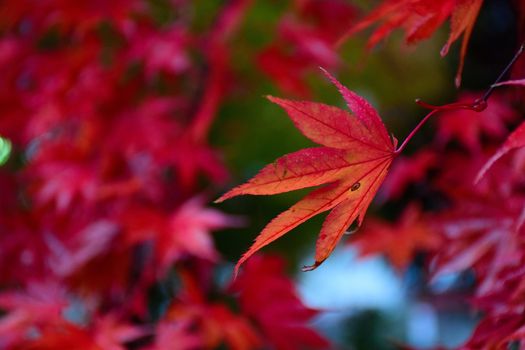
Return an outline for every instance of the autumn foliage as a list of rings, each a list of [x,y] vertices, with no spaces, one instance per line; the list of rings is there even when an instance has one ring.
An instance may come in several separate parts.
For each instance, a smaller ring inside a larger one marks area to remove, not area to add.
[[[314,146],[283,155],[248,180],[219,196],[216,203],[241,195],[271,195],[313,187],[307,195],[268,223],[231,272],[218,250],[211,234],[218,230],[250,224],[244,218],[223,212],[220,206],[211,207],[214,196],[228,186],[229,174],[220,150],[209,142],[210,130],[228,96],[242,80],[235,70],[232,48],[254,1],[236,0],[216,3],[213,13],[198,13],[198,2],[181,0],[161,1],[33,1],[7,0],[0,7],[0,145],[12,145],[7,163],[0,168],[0,348],[108,350],[129,349],[326,349],[336,347],[309,324],[321,311],[304,305],[281,257],[262,254],[258,251],[320,213],[329,212],[319,230],[313,264],[302,269],[313,270],[327,260],[345,233],[352,231],[347,241],[362,256],[383,255],[397,271],[404,271],[420,256],[429,283],[441,276],[471,272],[475,278],[468,301],[483,316],[463,349],[504,349],[525,346],[523,299],[525,292],[525,181],[523,103],[517,96],[524,86],[521,51],[507,59],[512,72],[494,70],[495,83],[482,92],[465,91],[461,85],[470,40],[484,0],[383,0],[365,14],[345,0],[293,0],[277,21],[274,37],[253,56],[253,64],[280,90],[283,97],[267,96],[277,118],[287,118]],[[447,22],[451,28],[440,54],[444,57],[460,38],[455,85],[460,89],[454,102],[437,107],[420,101],[422,119],[399,143],[372,104],[333,76],[345,67],[344,46],[354,39],[367,36],[368,50],[387,39],[394,30],[402,29],[409,45],[429,38]],[[314,100],[308,77],[321,74],[346,105],[343,109]],[[365,215],[375,199],[379,205],[394,207],[394,220]],[[414,143],[414,136],[432,119],[436,126],[424,143]],[[216,277],[220,270],[229,270],[225,278]],[[513,2],[518,12],[524,8],[520,1]]]
[[[0,134],[13,143],[13,155],[0,174],[0,272],[2,288],[0,295],[0,347],[4,349],[191,349],[212,348],[253,349],[267,346],[290,349],[327,347],[327,341],[306,325],[317,312],[303,306],[291,281],[285,276],[280,258],[262,258],[247,265],[255,276],[237,280],[235,289],[212,282],[211,275],[220,258],[210,234],[215,230],[240,224],[240,219],[208,207],[205,190],[224,183],[227,173],[216,152],[206,141],[209,129],[228,86],[230,74],[229,41],[239,27],[250,1],[233,1],[219,8],[213,23],[205,29],[194,30],[191,0],[164,4],[177,20],[160,24],[153,14],[153,5],[145,1],[75,2],[46,1],[42,2],[16,1],[3,2],[0,17],[1,107]],[[221,295],[222,300],[212,300],[211,295]],[[265,308],[253,308],[263,300]]]

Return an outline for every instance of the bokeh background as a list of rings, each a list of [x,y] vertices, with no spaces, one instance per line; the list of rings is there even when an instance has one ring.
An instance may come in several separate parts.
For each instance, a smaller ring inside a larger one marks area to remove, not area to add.
[[[290,262],[290,272],[296,276],[302,294],[309,305],[328,310],[315,324],[339,344],[356,349],[393,349],[392,343],[405,341],[417,348],[456,347],[468,338],[476,322],[476,315],[469,307],[465,297],[474,279],[470,275],[449,276],[429,287],[416,258],[405,273],[396,272],[381,256],[357,260],[354,248],[341,244],[332,257],[314,272],[301,273],[299,268],[312,262],[315,239],[322,222],[322,217],[309,221],[265,249],[285,255]],[[284,112],[264,99],[264,95],[296,97],[280,88],[256,64],[255,58],[266,45],[271,45],[278,36],[278,21],[291,15],[290,8],[283,11],[282,2],[265,1],[256,3],[245,24],[246,31],[237,37],[239,54],[234,54],[242,80],[246,84],[231,101],[226,101],[211,137],[225,152],[226,161],[233,173],[232,186],[246,181],[263,166],[282,154],[313,145],[294,128]],[[340,63],[334,71],[345,85],[368,99],[378,110],[388,128],[399,139],[403,139],[426,112],[414,103],[416,97],[436,105],[455,100],[458,91],[453,82],[459,58],[457,45],[447,57],[441,58],[438,53],[448,34],[448,27],[443,27],[435,36],[415,47],[405,44],[401,33],[394,33],[388,40],[369,52],[365,50],[367,36],[353,37],[340,50]],[[516,38],[516,15],[509,1],[487,1],[482,8],[470,43],[465,65],[462,90],[482,91],[489,86],[514,53]],[[230,212],[240,213],[249,218],[249,227],[230,232],[236,239],[217,235],[217,243],[224,255],[234,262],[270,219],[302,197],[304,192],[268,197],[250,197],[238,198],[220,205]],[[344,108],[344,103],[334,87],[329,84],[313,63],[306,73],[306,79],[311,90],[311,99]],[[431,139],[434,130],[431,124],[415,140],[408,152],[416,150]],[[398,212],[395,208],[375,204],[369,213],[393,219]],[[367,13],[375,4],[371,2],[351,2],[357,13]],[[268,23],[275,23],[269,36]]]
[[[303,224],[292,232],[264,249],[284,255],[290,261],[289,270],[295,277],[307,304],[327,310],[315,324],[326,334],[344,347],[359,349],[392,349],[395,342],[407,342],[416,348],[456,347],[468,339],[476,322],[476,314],[470,309],[466,298],[473,283],[473,275],[448,276],[429,286],[421,267],[422,259],[415,259],[406,272],[395,271],[382,257],[357,258],[354,248],[343,243],[321,267],[311,272],[301,274],[300,267],[312,263],[314,243],[322,223],[322,216]],[[231,186],[247,181],[261,168],[281,155],[312,145],[293,125],[282,110],[265,100],[264,95],[299,98],[288,91],[283,91],[257,64],[257,56],[267,46],[279,39],[278,22],[294,14],[293,5],[285,9],[281,1],[264,1],[255,3],[245,22],[245,31],[239,33],[233,55],[243,84],[225,104],[213,129],[212,139],[224,152],[225,159],[233,174]],[[333,70],[345,85],[368,99],[379,112],[388,128],[399,139],[403,139],[426,112],[414,103],[416,97],[435,105],[454,101],[458,92],[453,83],[459,58],[457,45],[447,57],[441,59],[439,52],[449,33],[446,25],[435,35],[417,46],[406,45],[400,31],[370,51],[366,50],[366,35],[357,36],[345,43],[339,52],[341,61]],[[516,40],[516,15],[510,1],[487,1],[482,8],[469,46],[463,79],[462,90],[481,91],[489,86],[514,53]],[[232,263],[241,255],[268,221],[305,194],[295,192],[271,197],[241,197],[220,205],[229,212],[239,213],[250,219],[248,226],[215,237],[219,248]],[[321,63],[313,63],[304,76],[312,94],[307,98],[344,108],[344,101],[317,68]],[[395,206],[380,204],[376,202],[368,213],[392,219],[400,212]],[[434,125],[428,125],[409,147],[409,155],[433,138]],[[356,18],[372,9],[376,2],[347,2],[356,8]],[[294,50],[293,43],[288,43],[288,50]],[[273,30],[268,31],[269,23],[273,23]],[[434,201],[439,205],[439,198],[429,198]]]
[[[453,82],[459,58],[458,43],[444,59],[438,54],[449,33],[446,25],[430,38],[415,46],[405,44],[401,33],[395,32],[385,41],[370,50],[366,49],[367,32],[356,34],[336,50],[333,43],[354,23],[378,3],[374,1],[319,0],[189,1],[150,0],[133,2],[132,17],[116,11],[127,7],[125,0],[112,14],[110,5],[94,2],[75,12],[59,2],[45,1],[31,11],[32,1],[6,1],[0,5],[2,48],[0,59],[2,73],[18,70],[20,75],[5,80],[14,79],[19,99],[34,98],[43,91],[25,90],[35,65],[46,64],[49,71],[41,74],[51,79],[64,63],[28,58],[67,49],[69,45],[86,45],[95,37],[97,54],[108,54],[107,68],[130,76],[132,88],[122,90],[123,98],[112,103],[115,112],[140,110],[144,95],[160,97],[175,105],[177,123],[184,129],[197,108],[205,115],[199,136],[208,141],[193,143],[170,143],[169,136],[156,134],[137,124],[137,120],[148,125],[148,116],[155,106],[146,106],[142,115],[122,127],[134,138],[151,140],[133,147],[149,147],[158,140],[163,152],[178,151],[178,160],[169,160],[161,166],[185,168],[185,175],[163,174],[164,183],[155,190],[163,192],[144,201],[125,191],[115,196],[165,210],[177,209],[189,198],[198,196],[204,205],[236,217],[236,227],[223,229],[210,236],[220,257],[204,276],[219,287],[228,285],[235,263],[268,221],[307,193],[300,191],[274,196],[244,196],[218,204],[211,204],[224,191],[249,179],[260,169],[280,156],[312,145],[293,125],[283,110],[266,100],[265,95],[312,100],[346,108],[337,91],[323,76],[318,67],[329,69],[347,87],[368,99],[379,112],[388,128],[398,139],[403,139],[427,112],[413,102],[418,98],[437,105],[455,100],[459,94]],[[404,342],[416,348],[456,347],[468,338],[477,320],[466,299],[473,287],[474,279],[469,272],[444,276],[430,283],[423,266],[425,252],[416,255],[405,270],[396,269],[382,256],[358,257],[358,251],[344,239],[333,255],[316,271],[301,273],[301,267],[312,262],[315,243],[322,221],[322,216],[309,221],[264,249],[264,253],[279,255],[286,259],[287,272],[296,283],[297,290],[305,304],[322,311],[313,322],[314,326],[340,349],[394,349]],[[53,199],[44,199],[38,188],[47,177],[59,176],[64,169],[36,178],[19,173],[32,165],[31,152],[38,154],[43,137],[50,137],[52,126],[66,121],[69,116],[47,116],[37,128],[35,115],[46,112],[43,103],[31,100],[30,106],[13,105],[13,87],[4,82],[0,114],[0,170],[29,195],[22,201],[17,193],[13,202],[6,201],[4,215],[13,217],[24,210],[52,215],[74,215],[86,198],[81,187],[66,200],[60,192],[60,180]],[[466,58],[462,90],[477,91],[486,89],[512,57],[516,46],[517,18],[511,1],[486,0],[477,21]],[[153,266],[147,300],[154,313],[162,314],[162,305],[170,302],[170,273],[159,278],[157,273],[187,262],[178,255]],[[375,201],[366,216],[394,220],[411,196],[426,191],[415,184],[396,202]],[[113,66],[111,52],[130,46],[136,47],[134,59],[126,69]],[[408,156],[430,142],[436,126],[430,122],[406,149]],[[18,248],[8,248],[10,238],[1,242],[4,268],[15,271],[19,266],[8,259],[22,259]],[[2,283],[4,292],[22,286],[30,279],[4,272]],[[102,133],[89,141],[95,154],[107,152],[107,140],[96,137],[112,137],[110,133]],[[105,87],[104,73],[92,77],[95,90]],[[427,193],[425,199],[429,207],[440,207],[440,198]],[[203,153],[191,153],[196,146],[214,152],[213,160]],[[5,185],[0,198],[10,198],[13,187]],[[4,218],[0,229],[14,231],[8,220]],[[33,234],[45,236],[37,222]],[[55,278],[74,290],[64,276]],[[190,159],[198,159],[193,165],[179,165]],[[101,252],[97,252],[81,264],[87,264]],[[112,111],[104,110],[105,118],[113,118]],[[51,258],[44,256],[39,264],[47,264]],[[109,82],[107,86],[115,90],[120,85]],[[85,13],[94,13],[92,20],[86,20]],[[224,167],[212,168],[215,161],[222,163]],[[117,210],[111,207],[99,218]],[[235,8],[230,14],[223,12],[229,6]],[[229,23],[228,15],[238,17]],[[147,30],[140,32],[143,20]],[[67,89],[76,89],[74,81]],[[132,161],[124,157],[123,164]]]

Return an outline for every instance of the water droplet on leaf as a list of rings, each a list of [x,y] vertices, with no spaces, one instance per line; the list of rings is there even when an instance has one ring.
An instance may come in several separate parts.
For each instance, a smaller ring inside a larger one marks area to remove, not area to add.
[[[322,262],[315,261],[315,263],[311,265],[306,265],[301,268],[302,272],[306,272],[315,270],[321,263]]]
[[[347,231],[344,232],[345,235],[351,235],[355,233],[359,230],[360,227],[356,219],[350,226]]]

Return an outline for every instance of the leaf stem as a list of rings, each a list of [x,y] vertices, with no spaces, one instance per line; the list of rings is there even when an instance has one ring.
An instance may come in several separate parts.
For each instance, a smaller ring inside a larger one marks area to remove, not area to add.
[[[394,154],[400,154],[405,148],[407,144],[419,130],[428,120],[431,116],[440,111],[465,109],[474,110],[472,111],[481,112],[487,108],[487,102],[499,82],[503,79],[508,72],[525,50],[525,41],[520,46],[511,60],[497,78],[493,84],[491,84],[482,97],[475,100],[471,103],[461,103],[457,102],[439,106],[437,105],[432,105],[418,99],[415,100],[417,104],[423,107],[431,110],[417,125],[410,133],[399,147],[395,150]]]
[[[441,109],[432,109],[417,125],[410,133],[405,139],[403,142],[394,152],[396,155],[401,153],[405,148],[407,144],[419,130],[428,120],[433,114],[437,113]]]

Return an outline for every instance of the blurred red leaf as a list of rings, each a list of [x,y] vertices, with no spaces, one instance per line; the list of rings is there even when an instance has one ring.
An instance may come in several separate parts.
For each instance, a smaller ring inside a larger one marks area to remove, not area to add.
[[[240,226],[243,222],[239,217],[229,216],[217,210],[204,207],[203,197],[194,197],[184,203],[176,210],[169,214],[164,214],[158,211],[142,207],[129,208],[122,216],[121,220],[125,230],[125,243],[129,245],[151,241],[155,248],[154,258],[156,262],[156,268],[158,275],[163,275],[173,263],[188,255],[215,262],[219,257],[210,235],[212,231],[228,227]]]
[[[240,314],[236,314],[224,305],[217,303],[211,303],[206,300],[205,289],[188,270],[181,270],[183,289],[176,301],[169,308],[163,320],[164,327],[171,332],[181,332],[185,328],[186,334],[181,334],[188,347],[198,339],[202,348],[216,348],[221,344],[227,345],[229,349],[240,350],[249,350],[261,347],[261,340],[259,335],[246,317]],[[157,342],[157,349],[171,349],[170,342],[174,339],[160,338]]]
[[[484,0],[385,0],[363,19],[352,27],[348,31],[339,41],[340,43],[344,41],[350,36],[376,23],[380,23],[368,40],[368,48],[373,47],[391,33],[394,29],[401,28],[405,30],[405,38],[408,43],[416,43],[431,36],[447,18],[450,18],[450,36],[441,51],[442,56],[446,55],[452,43],[463,34],[463,39],[460,51],[460,61],[456,78],[456,86],[460,85],[463,66],[469,40],[479,11]]]
[[[501,146],[494,155],[490,158],[479,172],[475,180],[477,183],[492,166],[496,161],[507,153],[514,149],[524,147],[525,145],[525,123],[522,123],[512,132]]]
[[[483,295],[503,287],[498,281],[499,274],[506,268],[516,266],[520,260],[520,236],[521,228],[516,224],[521,222],[523,199],[518,196],[508,198],[504,201],[496,194],[490,197],[472,194],[463,196],[455,208],[443,213],[439,217],[435,217],[434,221],[445,237],[443,248],[438,252],[435,264],[435,275],[461,272],[471,268],[480,276],[479,283],[477,290],[477,295]]]
[[[278,27],[278,36],[276,40],[261,51],[257,58],[260,67],[283,91],[303,97],[310,96],[310,89],[306,81],[306,75],[308,71],[319,66],[333,68],[340,64],[340,59],[333,45],[346,26],[353,21],[356,15],[356,9],[346,2],[339,0],[325,1],[319,0],[294,1],[294,8],[280,20]]]
[[[356,233],[355,237],[351,239],[351,243],[356,245],[361,256],[366,256],[372,254],[384,254],[393,266],[401,270],[405,269],[412,260],[415,254],[420,251],[433,251],[440,247],[441,241],[441,237],[429,224],[423,217],[419,209],[415,206],[409,206],[397,222],[392,224],[375,220],[368,222],[360,232]]]
[[[383,199],[388,200],[395,200],[400,198],[410,184],[423,180],[429,171],[439,165],[438,156],[435,152],[425,149],[409,157],[398,157],[394,163],[388,177],[385,180],[380,190],[379,196]]]
[[[42,282],[30,281],[24,290],[4,292],[0,294],[0,307],[6,314],[0,320],[0,346],[2,347],[18,343],[26,339],[30,330],[34,327],[38,327],[49,324],[58,324],[62,322],[62,311],[70,304],[63,286],[52,282]]]
[[[140,328],[120,321],[112,315],[98,317],[90,328],[86,328],[64,321],[54,325],[47,325],[43,327],[41,333],[33,339],[29,339],[21,344],[23,345],[14,349],[49,350],[63,348],[67,348],[83,350],[126,350],[125,343],[133,340],[145,334],[144,330]]]
[[[283,350],[316,349],[325,349],[329,347],[329,343],[313,329],[307,327],[306,323],[312,320],[319,312],[303,305],[297,293],[291,280],[284,275],[284,262],[276,257],[257,256],[246,263],[245,271],[233,282],[231,288],[239,293],[239,301],[243,312],[254,319],[260,326],[267,340],[278,349]]]

